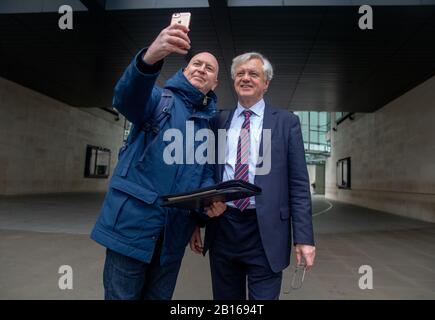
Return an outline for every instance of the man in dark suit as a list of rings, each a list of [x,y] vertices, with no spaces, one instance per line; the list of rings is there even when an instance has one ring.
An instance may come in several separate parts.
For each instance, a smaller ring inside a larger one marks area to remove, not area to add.
[[[227,203],[227,210],[216,219],[210,219],[207,223],[203,248],[199,227],[195,231],[189,244],[195,253],[209,253],[214,299],[223,299],[246,300],[246,280],[247,278],[249,299],[279,299],[282,279],[282,270],[289,266],[291,249],[292,237],[298,264],[305,264],[307,269],[313,265],[315,256],[310,189],[299,119],[293,113],[267,105],[263,99],[273,75],[273,69],[269,61],[259,53],[251,52],[234,58],[231,70],[235,90],[238,96],[238,106],[226,116],[223,114],[215,120],[215,129],[226,129],[225,164],[216,164],[216,181],[224,181],[238,179],[254,183],[263,189],[261,195]]]

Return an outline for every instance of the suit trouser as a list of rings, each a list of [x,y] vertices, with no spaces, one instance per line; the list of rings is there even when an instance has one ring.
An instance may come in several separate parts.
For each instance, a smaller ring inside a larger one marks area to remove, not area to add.
[[[181,264],[182,258],[174,262],[164,265],[160,265],[160,255],[162,247],[163,238],[161,235],[157,242],[152,259],[150,263],[146,263],[115,252],[109,249],[106,250],[106,257],[103,278],[106,300],[167,300],[171,299],[174,291],[178,274]]]
[[[249,300],[270,299],[278,299],[280,293],[282,278],[282,272],[275,273],[271,269],[264,251],[259,231],[255,208],[242,211],[229,207],[223,215],[219,217],[219,225],[217,229],[215,238],[209,252],[212,281],[214,299],[221,300],[227,299],[234,300],[246,300],[246,277],[248,281]]]

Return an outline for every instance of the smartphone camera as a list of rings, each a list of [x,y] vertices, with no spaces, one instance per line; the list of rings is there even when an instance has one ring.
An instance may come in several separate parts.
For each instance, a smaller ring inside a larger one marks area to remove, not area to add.
[[[179,13],[174,13],[173,16],[174,19],[180,19],[176,21],[179,25],[180,24],[182,23],[181,17],[181,14]]]

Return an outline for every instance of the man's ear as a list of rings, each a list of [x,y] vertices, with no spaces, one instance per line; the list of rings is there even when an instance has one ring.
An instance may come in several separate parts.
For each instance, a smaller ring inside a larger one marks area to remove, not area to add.
[[[266,86],[264,90],[264,93],[267,92],[270,81],[268,80],[266,80],[265,84]]]

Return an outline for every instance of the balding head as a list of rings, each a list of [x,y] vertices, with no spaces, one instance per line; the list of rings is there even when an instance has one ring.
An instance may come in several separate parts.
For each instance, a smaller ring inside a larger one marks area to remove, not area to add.
[[[213,64],[217,71],[216,73],[217,75],[219,67],[218,62],[215,56],[209,52],[204,51],[197,54],[192,57],[189,63],[189,65],[191,61],[195,59],[201,59],[206,60],[210,63],[214,63]]]
[[[219,66],[217,60],[214,55],[208,52],[201,52],[192,57],[187,66],[183,72],[184,74],[191,84],[203,93],[206,94],[211,90],[215,89],[218,83],[217,79]]]

